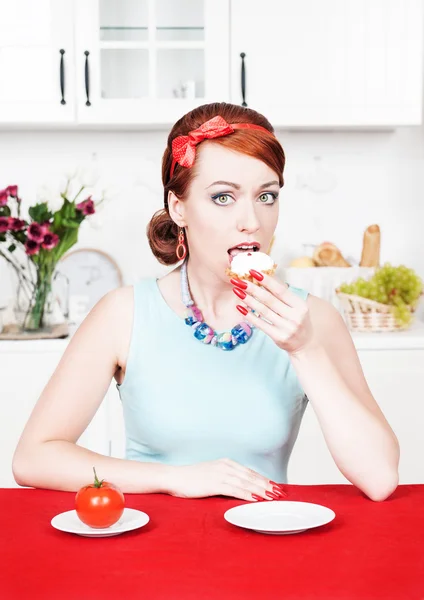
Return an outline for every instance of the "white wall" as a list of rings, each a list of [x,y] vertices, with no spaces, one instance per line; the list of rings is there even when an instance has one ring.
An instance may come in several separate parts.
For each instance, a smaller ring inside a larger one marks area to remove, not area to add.
[[[424,276],[423,232],[424,226],[424,128],[406,128],[391,132],[277,132],[287,155],[286,185],[282,193],[281,213],[273,255],[279,264],[286,264],[293,257],[303,253],[302,243],[317,243],[328,239],[339,245],[345,255],[359,260],[364,229],[371,223],[379,223],[382,230],[382,260],[407,264]],[[72,131],[0,131],[0,188],[18,183],[24,204],[34,201],[37,188],[42,184],[57,185],[63,173],[73,165],[89,162],[94,154],[101,177],[101,186],[115,190],[116,194],[103,211],[103,227],[96,231],[86,223],[81,227],[79,246],[100,247],[112,254],[122,268],[126,282],[131,283],[139,277],[163,273],[167,269],[158,265],[147,244],[145,228],[153,212],[163,206],[159,167],[168,132]],[[321,157],[320,166],[325,175],[324,182],[330,191],[318,193],[307,187],[314,184],[317,156]],[[0,296],[5,293],[4,265],[0,264]]]

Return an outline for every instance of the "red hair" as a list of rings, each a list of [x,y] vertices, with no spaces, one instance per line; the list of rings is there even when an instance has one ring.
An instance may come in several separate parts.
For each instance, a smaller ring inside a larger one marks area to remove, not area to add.
[[[178,241],[178,227],[169,215],[168,204],[168,195],[171,190],[179,198],[185,198],[194,174],[193,168],[182,167],[177,162],[172,178],[169,176],[172,163],[172,140],[181,135],[187,135],[191,131],[198,128],[205,122],[219,115],[228,123],[251,123],[263,127],[274,134],[274,128],[263,115],[251,109],[227,103],[212,103],[200,106],[189,112],[176,122],[168,137],[167,145],[162,160],[162,180],[164,187],[164,208],[156,212],[147,226],[147,232],[149,244],[154,255],[161,263],[169,266],[180,262],[175,253]],[[278,176],[280,187],[284,185],[283,174],[285,163],[285,157],[283,149],[277,138],[259,130],[239,129],[228,135],[207,141],[247,155],[262,161],[274,171]]]

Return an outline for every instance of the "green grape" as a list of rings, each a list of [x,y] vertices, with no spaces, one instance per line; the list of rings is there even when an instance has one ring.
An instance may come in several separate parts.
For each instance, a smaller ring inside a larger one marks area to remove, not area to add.
[[[373,275],[368,281],[361,277],[349,284],[345,283],[340,286],[340,290],[345,293],[372,299],[384,304],[391,305],[397,323],[402,326],[408,325],[412,319],[411,311],[409,307],[414,306],[423,292],[424,288],[423,282],[414,270],[402,265],[396,267],[387,262],[377,269]]]

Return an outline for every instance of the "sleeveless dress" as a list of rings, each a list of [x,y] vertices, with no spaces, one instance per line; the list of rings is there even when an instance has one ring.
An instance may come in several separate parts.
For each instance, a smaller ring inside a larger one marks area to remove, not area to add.
[[[191,330],[180,316],[169,307],[161,293],[155,277],[138,280],[134,287],[134,320],[124,383],[116,385],[122,403],[126,437],[125,459],[174,465],[185,465],[225,458],[230,458],[272,480],[283,483],[287,482],[287,466],[308,400],[301,387],[287,353],[279,348],[266,334],[255,327],[250,340],[230,351],[224,351],[195,339]],[[293,292],[306,299],[308,291],[289,286]]]

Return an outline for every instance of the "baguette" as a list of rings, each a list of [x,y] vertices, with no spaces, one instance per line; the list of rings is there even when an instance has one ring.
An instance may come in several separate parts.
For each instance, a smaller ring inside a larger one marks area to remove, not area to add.
[[[372,224],[364,231],[362,252],[360,266],[365,267],[378,267],[380,264],[380,240],[381,242],[380,227],[376,224]]]

